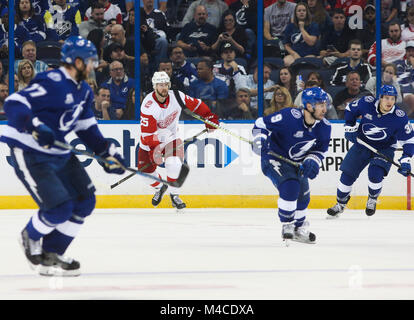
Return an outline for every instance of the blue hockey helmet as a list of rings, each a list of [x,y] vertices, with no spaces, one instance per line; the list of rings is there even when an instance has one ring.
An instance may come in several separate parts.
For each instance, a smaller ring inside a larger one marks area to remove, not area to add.
[[[66,39],[61,49],[61,61],[65,63],[72,64],[74,63],[76,58],[79,58],[83,60],[86,65],[90,60],[94,63],[94,67],[97,67],[99,61],[96,48],[94,44],[90,41],[85,39],[80,36],[71,36]]]
[[[380,97],[384,95],[393,96],[397,97],[398,95],[398,93],[396,89],[393,85],[382,85],[380,88],[379,93]]]
[[[302,97],[302,106],[304,109],[309,102],[313,108],[314,109],[315,108],[315,104],[318,103],[328,102],[328,96],[326,92],[322,89],[319,87],[311,87],[313,88],[308,88],[303,90]]]

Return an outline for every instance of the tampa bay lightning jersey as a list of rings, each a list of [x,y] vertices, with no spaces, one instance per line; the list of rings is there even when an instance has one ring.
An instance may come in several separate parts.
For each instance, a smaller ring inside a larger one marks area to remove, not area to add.
[[[395,106],[387,114],[382,114],[379,110],[379,101],[371,96],[367,96],[348,104],[345,110],[345,126],[355,127],[357,118],[361,117],[360,123],[358,129],[358,137],[378,150],[384,149],[390,147],[397,148],[398,144],[403,145],[404,153],[410,156],[414,155],[414,133],[407,116],[404,111]]]
[[[262,152],[262,157],[271,159],[275,157],[268,155],[268,151],[270,150],[293,161],[299,162],[303,160],[307,155],[311,154],[316,155],[322,162],[328,149],[331,135],[331,126],[328,120],[324,119],[316,122],[310,127],[305,124],[304,119],[303,110],[296,108],[286,108],[265,117],[258,118],[255,123],[253,130],[253,136],[260,134],[267,137]]]
[[[69,132],[75,131],[78,135],[87,133],[93,137],[89,138],[93,145],[101,145],[105,140],[100,133],[97,124],[92,108],[92,104],[94,99],[92,90],[86,82],[82,81],[78,83],[71,78],[64,67],[61,68],[37,74],[35,78],[30,82],[29,86],[22,90],[14,93],[6,99],[4,107],[8,120],[8,124],[4,129],[1,136],[0,141],[6,143],[11,147],[16,147],[28,151],[59,155],[67,153],[69,151],[55,148],[46,149],[40,146],[30,133],[26,131],[28,123],[31,119],[36,117],[42,122],[53,130],[57,140],[66,143],[64,138]]]

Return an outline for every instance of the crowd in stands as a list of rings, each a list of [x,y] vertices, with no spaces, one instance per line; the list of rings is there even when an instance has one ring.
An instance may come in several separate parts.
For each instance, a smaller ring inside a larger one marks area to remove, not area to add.
[[[410,118],[414,120],[414,0],[381,0],[381,26],[376,25],[375,0],[264,0],[263,30],[257,30],[257,0],[140,0],[140,37],[134,35],[135,17],[134,0],[15,0],[15,90],[22,90],[37,73],[59,66],[60,46],[69,35],[79,35],[92,41],[97,48],[100,62],[89,82],[95,91],[95,114],[98,119],[111,120],[135,119],[135,77],[140,83],[140,100],[153,90],[151,80],[154,71],[165,71],[171,78],[172,88],[201,99],[222,119],[256,119],[261,108],[267,114],[291,106],[301,107],[301,93],[303,89],[317,85],[325,89],[329,97],[327,119],[343,119],[345,104],[362,96],[376,93],[376,29],[381,31],[381,45],[382,83],[393,84],[399,92],[397,104],[405,110]],[[0,0],[0,54],[2,75],[0,81],[0,118],[1,112],[2,84],[8,85],[6,60],[8,55],[8,15],[7,0]],[[264,42],[263,52],[264,62],[263,70],[257,70],[257,36],[259,31],[263,34]],[[264,108],[258,106],[258,77],[263,73]],[[135,62],[135,38],[140,40],[139,62]],[[362,22],[353,18],[356,12],[362,12]],[[140,63],[140,74],[135,76],[135,63]],[[362,9],[355,12],[355,4]]]

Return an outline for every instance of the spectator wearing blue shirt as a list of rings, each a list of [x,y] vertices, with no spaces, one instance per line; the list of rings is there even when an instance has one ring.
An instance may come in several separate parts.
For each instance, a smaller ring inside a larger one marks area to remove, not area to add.
[[[187,61],[184,52],[182,48],[176,45],[171,48],[169,56],[173,64],[173,75],[187,88],[189,87],[191,82],[197,79],[197,70],[193,63]]]
[[[9,16],[7,7],[2,9],[0,15],[1,19],[0,30],[0,59],[8,58],[8,54],[9,50],[8,48],[9,28],[9,23],[8,18]],[[14,31],[15,57],[21,57],[22,47],[24,42],[30,39],[30,35],[26,29],[21,26],[15,24]]]
[[[110,76],[109,80],[103,83],[102,87],[110,89],[110,97],[111,105],[109,113],[115,112],[117,120],[118,118],[119,120],[122,116],[126,107],[126,104],[129,91],[135,87],[135,83],[134,79],[128,78],[125,73],[123,64],[119,61],[115,61],[110,64]]]
[[[194,20],[186,24],[183,28],[178,39],[177,44],[183,49],[186,56],[188,57],[205,56],[209,56],[212,52],[211,46],[215,43],[218,35],[216,27],[208,23],[207,22],[208,13],[206,7],[202,5],[196,7],[194,15]]]
[[[43,61],[39,60],[37,60],[37,51],[36,44],[33,40],[29,40],[25,42],[24,42],[22,46],[22,53],[23,59],[27,59],[31,61],[34,67],[36,74],[46,71],[49,67],[48,68],[48,64]],[[17,73],[18,69],[18,65],[21,60],[16,60],[14,66],[15,73]]]
[[[290,66],[295,60],[301,57],[314,57],[319,55],[319,49],[316,45],[320,34],[319,28],[317,23],[312,22],[312,20],[309,8],[307,4],[302,2],[297,4],[294,14],[294,22],[287,25],[284,34],[285,34],[284,43],[288,55],[284,57],[284,62],[286,66]]]
[[[194,81],[190,84],[189,93],[190,96],[203,100],[210,108],[214,112],[216,109],[217,104],[220,100],[227,99],[229,95],[229,91],[227,85],[224,81],[219,79],[214,76],[213,71],[213,64],[210,59],[204,58],[198,62],[197,67],[198,79]]]

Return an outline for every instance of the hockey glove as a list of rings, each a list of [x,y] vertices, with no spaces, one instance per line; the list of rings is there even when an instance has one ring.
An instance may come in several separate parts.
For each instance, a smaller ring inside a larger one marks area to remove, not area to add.
[[[33,137],[38,143],[41,146],[48,149],[49,148],[54,144],[55,138],[55,134],[52,129],[43,123],[37,118],[33,118],[32,121],[32,126],[30,126],[31,133]]]
[[[108,161],[106,162],[100,162],[104,169],[107,173],[122,174],[125,172],[125,168],[126,166],[124,162],[124,160],[120,153],[118,153],[117,149],[114,143],[112,143],[108,142],[107,149],[98,155]]]
[[[159,144],[153,148],[150,149],[149,154],[150,162],[154,165],[159,165],[163,163],[162,150],[160,146],[160,144]]]
[[[262,135],[259,135],[255,137],[252,144],[252,149],[254,153],[260,156],[261,156],[262,148],[265,142],[266,138]]]
[[[351,142],[354,143],[356,143],[358,134],[358,126],[350,127],[352,126],[346,126],[344,127],[345,133],[345,138]]]
[[[403,157],[399,159],[399,161],[401,165],[399,169],[398,170],[399,173],[406,177],[411,173],[411,163],[410,165],[411,158],[407,156],[403,156]]]
[[[320,160],[317,156],[313,155],[308,155],[304,160],[303,164],[302,165],[302,173],[305,178],[314,179],[318,175],[320,166]]]
[[[212,122],[218,126],[219,126],[219,122],[218,117],[217,115],[211,112],[209,112],[204,118],[209,121]],[[213,126],[206,123],[205,122],[205,127],[210,130],[214,130],[217,128]]]

